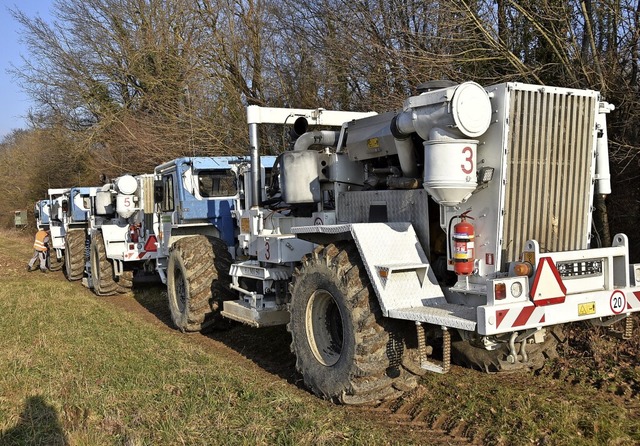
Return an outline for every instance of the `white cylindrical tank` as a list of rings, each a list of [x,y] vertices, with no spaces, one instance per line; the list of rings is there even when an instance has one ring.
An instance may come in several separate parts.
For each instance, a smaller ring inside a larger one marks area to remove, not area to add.
[[[137,189],[138,185],[136,178],[130,175],[124,175],[115,180],[116,186],[119,193],[126,195],[131,195],[135,193]]]
[[[455,206],[466,200],[477,187],[476,164],[477,140],[436,140],[424,142],[425,155],[424,172],[424,187],[427,191],[439,204],[447,206]]]
[[[136,211],[134,199],[133,195],[122,194],[118,194],[116,198],[116,211],[118,215],[125,219],[131,217]]]
[[[459,85],[427,92],[411,97],[405,101],[402,112],[397,115],[394,124],[396,135],[403,135],[407,136],[415,132],[424,140],[438,139],[438,134],[445,133],[454,138],[476,138],[484,134],[491,124],[492,110],[490,95],[476,82],[466,82]]]

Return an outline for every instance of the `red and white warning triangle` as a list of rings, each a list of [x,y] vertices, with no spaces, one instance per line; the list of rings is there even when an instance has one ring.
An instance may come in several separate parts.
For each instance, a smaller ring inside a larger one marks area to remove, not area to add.
[[[566,296],[566,288],[558,271],[555,265],[550,257],[542,257],[539,261],[534,279],[533,284],[530,290],[530,297],[536,306],[540,306],[564,303]]]

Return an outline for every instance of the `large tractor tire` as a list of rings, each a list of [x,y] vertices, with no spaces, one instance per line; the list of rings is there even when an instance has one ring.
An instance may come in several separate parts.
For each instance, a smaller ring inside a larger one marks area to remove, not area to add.
[[[116,279],[118,286],[118,293],[124,293],[129,292],[133,286],[134,271],[129,270],[127,271],[123,271],[121,275],[116,277]]]
[[[207,327],[211,327],[220,322],[223,300],[234,298],[229,288],[230,280],[229,271],[232,259],[225,243],[218,238],[202,235],[197,235],[179,239],[172,247],[168,262],[167,281],[169,307],[174,325],[183,332],[190,332],[199,331]]]
[[[68,230],[65,239],[64,264],[64,271],[66,278],[70,281],[75,281],[83,278],[85,266],[85,240],[86,238],[85,231],[81,229]]]
[[[55,249],[51,249],[49,250],[49,254],[47,257],[48,269],[53,272],[60,271],[63,267],[64,261],[63,257],[61,260],[57,258]]]
[[[560,326],[548,327],[544,341],[538,344],[526,344],[525,348],[527,359],[523,361],[509,362],[507,358],[510,352],[508,343],[502,343],[494,350],[487,350],[480,346],[474,345],[474,341],[461,339],[452,342],[452,362],[459,365],[480,370],[489,373],[511,372],[528,370],[535,371],[541,370],[548,359],[552,359],[558,356],[556,348],[559,342],[563,342],[565,338]],[[520,352],[522,345],[520,343],[515,344],[516,352]]]
[[[118,293],[120,288],[115,279],[112,262],[106,256],[106,251],[102,233],[98,232],[92,236],[90,247],[90,256],[91,270],[93,290],[97,295],[102,296],[112,295]]]
[[[374,404],[383,400],[395,397],[417,385],[417,377],[405,365],[408,354],[404,340],[408,334],[403,331],[409,326],[401,321],[383,318],[377,298],[370,284],[358,252],[352,242],[317,247],[315,251],[304,258],[302,264],[294,273],[291,287],[292,295],[290,306],[291,318],[288,329],[292,337],[291,348],[296,357],[296,368],[301,374],[306,385],[317,395],[337,403],[350,404]]]

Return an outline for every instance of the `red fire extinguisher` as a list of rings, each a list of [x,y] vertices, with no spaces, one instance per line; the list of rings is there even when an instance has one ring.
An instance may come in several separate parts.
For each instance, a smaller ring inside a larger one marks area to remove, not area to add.
[[[472,224],[466,221],[467,219],[474,220],[467,215],[469,211],[457,216],[462,220],[453,227],[453,252],[454,270],[457,275],[472,275],[474,268],[474,228]]]
[[[130,241],[133,243],[137,243],[139,240],[139,226],[135,224],[131,224],[129,227],[129,233]]]

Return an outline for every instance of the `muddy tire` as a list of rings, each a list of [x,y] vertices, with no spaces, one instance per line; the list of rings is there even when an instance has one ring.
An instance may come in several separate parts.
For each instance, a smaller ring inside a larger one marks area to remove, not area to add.
[[[528,357],[526,362],[519,361],[513,364],[508,361],[509,349],[508,344],[502,344],[495,350],[489,351],[475,345],[471,340],[459,340],[452,342],[452,362],[459,365],[484,371],[489,373],[512,372],[522,370],[540,371],[544,366],[545,362],[558,356],[556,348],[559,342],[563,342],[564,336],[560,326],[548,327],[544,342],[537,344],[527,344],[525,348]],[[516,349],[520,350],[520,345],[516,343]]]
[[[57,258],[55,249],[51,249],[49,250],[49,254],[47,257],[47,265],[49,270],[53,272],[60,271],[63,267],[64,263],[64,259],[59,259]]]
[[[119,287],[115,279],[112,262],[106,257],[106,253],[104,241],[102,233],[98,232],[92,236],[90,247],[90,257],[93,291],[100,296],[112,295],[119,292]]]
[[[64,269],[65,277],[70,281],[75,281],[83,278],[85,266],[85,240],[86,238],[85,231],[81,229],[76,229],[74,230],[70,230],[66,233],[65,240],[64,263]]]
[[[315,251],[303,259],[302,264],[294,273],[291,287],[292,295],[290,306],[291,318],[288,328],[292,338],[291,348],[296,357],[296,368],[303,378],[306,386],[319,396],[337,403],[350,404],[371,404],[397,396],[417,385],[417,377],[403,366],[404,346],[401,321],[384,318],[356,248],[351,242],[317,247]]]
[[[184,332],[195,332],[220,323],[222,318],[220,314],[223,300],[235,298],[229,287],[230,282],[229,271],[232,259],[225,243],[218,238],[201,235],[181,238],[173,245],[169,256],[167,276],[168,301],[172,320],[176,328]]]
[[[133,285],[134,271],[123,271],[121,275],[116,277],[116,281],[118,285],[118,293],[126,293],[130,291]]]

